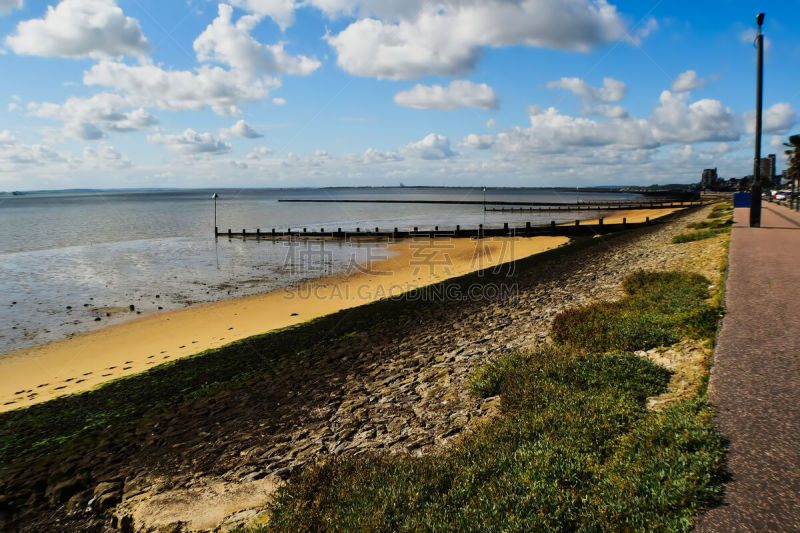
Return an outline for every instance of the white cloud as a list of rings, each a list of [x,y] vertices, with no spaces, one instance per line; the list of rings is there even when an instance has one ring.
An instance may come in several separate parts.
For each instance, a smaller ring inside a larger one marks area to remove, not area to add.
[[[44,18],[19,22],[15,33],[6,38],[6,43],[16,54],[57,57],[84,57],[105,58],[125,55],[140,56],[148,53],[153,49],[142,33],[141,27],[136,19],[126,16],[113,0],[62,0],[56,7],[49,6]]]
[[[387,152],[372,148],[368,148],[358,159],[358,161],[364,164],[377,164],[382,163],[402,161],[403,157],[396,152]]]
[[[498,99],[493,89],[485,83],[479,84],[464,80],[454,80],[446,87],[438,85],[428,86],[418,84],[409,90],[397,93],[394,97],[394,101],[399,105],[416,109],[457,110],[467,107],[473,107],[484,110],[490,110],[498,108]]]
[[[248,124],[244,120],[240,120],[229,128],[222,128],[219,133],[220,138],[224,139],[237,138],[247,138],[251,139],[263,137],[263,134],[256,131]]]
[[[286,105],[287,102],[286,99],[280,97],[276,97],[272,99],[272,103],[275,105],[280,105],[278,106]]]
[[[457,2],[420,2],[412,12],[399,14],[396,21],[361,17],[339,33],[325,37],[337,53],[337,64],[350,74],[392,79],[413,79],[427,75],[455,76],[470,71],[478,60],[482,46],[497,47],[517,45],[586,51],[599,44],[627,39],[626,26],[614,7],[603,0],[521,0],[515,1],[493,0],[466,0]]]
[[[493,128],[496,126],[496,120],[493,118],[491,118],[487,120],[486,124],[486,128],[492,129]]]
[[[125,111],[134,107],[126,98],[119,95],[110,93],[99,93],[89,98],[71,97],[62,104],[58,104],[47,102],[28,104],[28,113],[33,116],[58,120],[64,122],[64,133],[69,136],[86,140],[93,140],[103,137],[103,130],[121,132],[135,131],[151,128],[158,125],[158,119],[142,108]]]
[[[686,103],[687,93],[681,93],[675,94],[666,90],[661,93],[660,100],[660,106],[654,109],[649,119],[654,137],[661,143],[689,143],[713,141],[727,141],[738,140],[741,134],[741,119],[732,109],[723,105],[720,101],[711,99],[702,99],[690,104]]]
[[[0,0],[0,14],[5,14],[15,9],[21,9],[23,5],[23,0]]]
[[[602,87],[593,87],[583,80],[576,77],[563,77],[559,80],[547,82],[547,88],[558,88],[567,90],[580,97],[582,102],[582,108],[581,113],[587,115],[599,115],[614,118],[624,118],[629,113],[619,105],[610,105],[611,102],[617,102],[623,99],[628,91],[625,83],[608,77],[604,78]]]
[[[489,134],[481,135],[473,134],[469,134],[459,145],[474,149],[483,150],[488,149],[492,147],[494,143],[493,137]]]
[[[259,146],[261,147],[256,147],[245,157],[251,160],[257,160],[263,157],[267,156],[272,155],[273,151],[269,148],[265,146]]]
[[[456,156],[457,154],[451,150],[449,139],[442,135],[431,133],[421,140],[416,142],[412,142],[401,149],[401,153],[406,156],[428,160],[434,160],[451,158]]]
[[[26,144],[21,142],[12,134],[7,130],[0,131],[0,170],[11,170],[20,168],[26,166],[41,166],[54,163],[62,163],[68,160],[67,154],[59,153],[49,146],[37,143],[33,144]]]
[[[797,115],[791,104],[784,102],[779,102],[764,110],[762,114],[762,134],[783,134],[787,133],[797,120]],[[746,131],[751,134],[755,134],[755,111],[749,111],[744,113],[744,118],[746,126]]]
[[[274,20],[280,27],[283,30],[292,25],[295,19],[294,14],[295,9],[301,4],[292,0],[230,0],[231,4],[254,13],[259,16],[268,16]]]
[[[219,115],[237,116],[241,113],[237,105],[258,101],[267,97],[271,89],[279,86],[281,82],[272,78],[255,78],[239,71],[229,71],[219,67],[202,65],[194,71],[179,71],[165,70],[148,63],[134,66],[115,61],[101,61],[85,72],[83,77],[85,85],[98,85],[121,91],[134,103],[147,107],[155,107],[172,111],[199,110],[208,106]]]
[[[171,135],[160,134],[152,135],[147,137],[148,142],[155,144],[162,144],[168,149],[177,153],[186,155],[201,154],[223,154],[231,151],[231,145],[216,137],[210,133],[199,133],[190,128],[179,134],[169,134]]]
[[[696,71],[690,69],[680,74],[671,84],[671,90],[674,92],[686,92],[697,89],[702,89],[705,85],[705,80],[699,77],[698,76]]]
[[[9,112],[13,112],[21,109],[21,107],[15,102],[10,102],[8,105],[8,110]]]
[[[308,75],[320,66],[319,61],[303,56],[291,56],[285,52],[283,43],[271,45],[263,45],[253,38],[250,33],[259,20],[257,16],[249,15],[242,16],[234,23],[232,19],[233,8],[223,3],[218,6],[218,16],[193,43],[199,61],[214,61],[228,65],[234,70],[239,70],[253,76],[260,74],[283,73],[298,75]]]
[[[111,146],[103,144],[96,148],[88,147],[84,148],[82,160],[85,165],[92,168],[124,168],[131,167],[132,164],[128,157],[121,153]]]

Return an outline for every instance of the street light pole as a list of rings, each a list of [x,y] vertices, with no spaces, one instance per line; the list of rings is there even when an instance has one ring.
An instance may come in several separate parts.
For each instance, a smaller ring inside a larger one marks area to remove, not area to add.
[[[763,35],[761,29],[764,18],[764,13],[757,14],[758,33],[756,37],[756,42],[758,51],[757,68],[757,83],[755,137],[754,177],[751,189],[750,222],[750,227],[760,227],[761,221],[761,199],[762,193],[760,179],[760,172],[762,125],[763,69]]]

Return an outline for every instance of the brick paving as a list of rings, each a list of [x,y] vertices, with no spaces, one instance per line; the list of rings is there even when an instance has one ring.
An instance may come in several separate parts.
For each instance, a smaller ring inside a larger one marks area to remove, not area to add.
[[[718,423],[723,434],[729,439],[728,468],[731,477],[726,486],[723,504],[707,512],[699,519],[696,530],[702,532],[800,532],[800,214],[780,205],[763,203],[761,228],[748,228],[749,209],[736,209],[730,247],[729,272],[726,290],[727,311],[716,347],[709,392],[711,401],[718,409]]]

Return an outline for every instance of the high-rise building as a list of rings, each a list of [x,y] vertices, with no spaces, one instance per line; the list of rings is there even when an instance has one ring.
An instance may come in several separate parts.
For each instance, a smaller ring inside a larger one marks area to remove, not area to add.
[[[776,185],[776,154],[770,154],[765,158],[761,158],[760,163],[760,171],[762,183],[768,183],[771,185]]]
[[[708,189],[712,188],[715,184],[717,180],[717,168],[711,169],[704,169],[702,174],[701,183],[701,189]]]

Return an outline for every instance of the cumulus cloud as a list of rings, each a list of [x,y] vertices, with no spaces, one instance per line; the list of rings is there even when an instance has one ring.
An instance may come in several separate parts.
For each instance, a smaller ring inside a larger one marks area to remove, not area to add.
[[[762,114],[762,134],[786,134],[797,120],[797,115],[791,104],[783,102],[779,102],[764,110]],[[743,114],[746,126],[746,131],[751,134],[755,134],[755,111],[749,111]]]
[[[627,87],[624,82],[608,77],[604,78],[602,87],[593,87],[579,77],[563,77],[559,80],[548,82],[547,87],[567,90],[580,97],[582,102],[582,108],[581,113],[587,115],[599,115],[614,118],[623,118],[627,116],[627,111],[620,106],[609,103],[621,101],[627,93]]]
[[[374,164],[391,162],[402,161],[403,157],[396,152],[388,152],[372,148],[368,148],[361,157],[357,160],[364,164]]]
[[[488,134],[483,135],[473,134],[469,134],[459,145],[478,150],[485,150],[491,148],[494,143],[493,137]]]
[[[674,92],[686,92],[697,89],[702,89],[705,85],[705,80],[699,77],[698,76],[696,70],[687,70],[679,75],[671,84],[671,90]]]
[[[272,99],[272,103],[275,105],[277,105],[281,106],[286,104],[287,103],[286,99],[280,97],[276,97]]]
[[[82,57],[105,58],[127,55],[134,56],[141,56],[150,52],[152,48],[144,36],[138,21],[131,17],[126,16],[113,0],[62,0],[56,7],[49,6],[44,17],[20,22],[17,27],[15,33],[6,38],[7,45],[17,54],[57,57]]]
[[[260,16],[267,16],[273,19],[279,27],[283,30],[292,25],[295,19],[294,11],[301,4],[293,0],[231,0],[230,3],[234,6],[239,7]]]
[[[237,138],[247,138],[251,139],[263,137],[263,134],[256,131],[248,124],[244,120],[240,120],[229,128],[222,128],[219,133],[220,138],[224,139]]]
[[[517,45],[586,51],[599,44],[627,39],[627,28],[615,7],[602,0],[466,0],[457,2],[414,2],[415,9],[411,12],[398,14],[397,21],[372,18],[362,18],[352,23],[338,34],[325,37],[337,53],[337,63],[344,70],[354,75],[393,79],[413,79],[427,75],[455,76],[470,71],[479,59],[481,47],[497,47]]]
[[[175,111],[192,110],[199,110],[208,106],[219,115],[237,116],[241,114],[238,105],[258,101],[267,97],[271,89],[280,86],[279,80],[265,77],[256,78],[236,70],[229,71],[217,66],[202,65],[194,71],[179,71],[165,70],[152,64],[130,65],[116,61],[101,61],[84,73],[83,80],[86,85],[97,85],[107,87],[125,93],[129,99],[139,105]]]
[[[103,144],[97,148],[87,147],[83,149],[82,162],[87,166],[93,168],[124,168],[131,167],[132,163],[126,155],[120,153],[112,146]]]
[[[259,146],[261,147],[256,147],[245,157],[251,160],[257,160],[263,157],[267,156],[272,155],[273,151],[269,148],[265,146]]]
[[[457,110],[467,107],[473,107],[484,110],[490,110],[498,108],[498,99],[493,89],[485,83],[479,84],[464,80],[455,80],[445,87],[439,85],[427,86],[419,84],[409,90],[397,93],[394,97],[394,101],[399,105],[416,109]]]
[[[148,142],[155,144],[162,144],[168,149],[174,152],[185,155],[208,154],[213,155],[227,153],[231,151],[231,145],[216,137],[210,133],[199,133],[190,128],[185,130],[182,134],[160,134],[152,135],[147,137]]]
[[[0,14],[5,14],[15,9],[20,9],[23,5],[23,0],[0,0]]]
[[[416,142],[412,142],[401,149],[402,154],[411,157],[429,160],[435,160],[451,158],[457,155],[451,148],[449,139],[442,135],[431,133],[421,140]]]
[[[234,23],[232,19],[233,10],[231,6],[221,3],[218,8],[218,16],[193,43],[199,61],[213,61],[228,65],[235,70],[239,70],[253,76],[260,74],[283,73],[298,75],[308,75],[320,66],[319,61],[301,55],[295,57],[286,53],[283,43],[265,45],[258,42],[250,33],[259,20],[257,16],[249,15],[242,16]]]
[[[158,125],[158,119],[142,108],[131,109],[133,105],[125,98],[119,95],[110,93],[99,93],[89,98],[71,97],[62,104],[58,104],[47,102],[28,104],[28,114],[37,117],[58,120],[64,122],[64,133],[69,136],[85,140],[94,140],[103,137],[103,131],[127,132],[151,128]]]
[[[33,144],[26,144],[19,141],[12,133],[7,130],[0,131],[0,169],[13,169],[28,166],[41,166],[54,163],[62,163],[68,160],[67,154],[60,153],[49,146],[37,143]]]
[[[723,105],[719,100],[702,99],[687,105],[687,97],[686,93],[675,94],[668,90],[661,92],[660,100],[660,106],[653,110],[649,120],[655,138],[663,143],[677,142],[682,143],[689,143],[713,141],[726,141],[737,140],[741,134],[741,119],[732,109]]]

